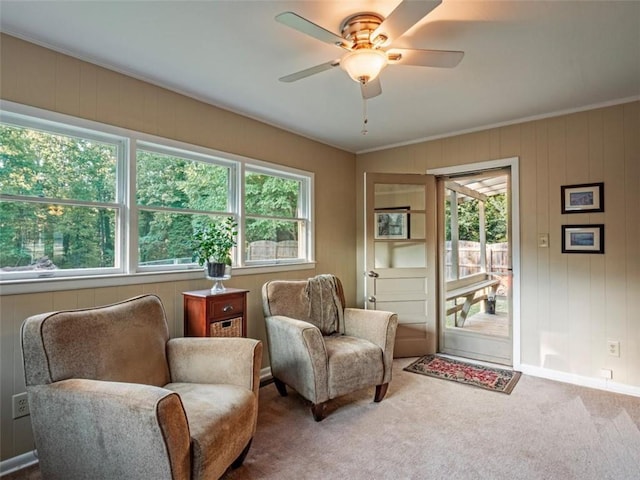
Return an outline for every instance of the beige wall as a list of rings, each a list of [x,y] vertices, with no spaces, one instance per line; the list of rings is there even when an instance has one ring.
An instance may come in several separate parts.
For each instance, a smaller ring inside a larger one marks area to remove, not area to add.
[[[315,172],[316,268],[308,270],[233,277],[226,286],[248,288],[248,336],[265,340],[260,293],[261,285],[270,278],[306,278],[315,274],[331,272],[343,279],[348,303],[355,304],[355,228],[354,155],[286,132],[152,85],[2,34],[0,38],[0,98],[7,100],[245,156]],[[4,460],[33,449],[29,417],[11,420],[11,395],[25,391],[19,337],[19,326],[26,316],[47,311],[105,304],[148,292],[158,293],[164,303],[173,336],[182,336],[182,291],[210,288],[211,282],[204,279],[195,281],[170,282],[103,288],[0,296],[0,458]],[[263,365],[269,363],[265,354]]]
[[[521,342],[521,361],[524,371],[567,380],[574,376],[583,384],[602,382],[599,369],[612,369],[614,382],[640,394],[640,237],[640,101],[530,122],[365,154],[357,155],[358,203],[358,239],[361,235],[363,172],[424,173],[429,169],[513,157],[520,158]],[[602,255],[570,255],[561,253],[561,224],[605,223],[606,254]],[[560,185],[601,182],[605,184],[605,213],[560,215]],[[606,348],[608,339],[620,341],[620,358],[609,356]],[[537,248],[537,233],[550,233],[550,248]],[[361,251],[357,261],[362,264]]]
[[[332,272],[343,278],[350,305],[360,298],[355,285],[362,268],[356,256],[356,239],[360,239],[363,172],[424,173],[426,169],[516,156],[520,157],[522,294],[521,322],[522,364],[564,374],[596,379],[601,368],[613,369],[615,383],[640,388],[640,319],[637,304],[640,294],[640,145],[640,106],[637,102],[356,156],[346,153],[108,70],[2,35],[0,42],[0,95],[3,99],[293,167],[316,172],[316,270],[234,277],[227,285],[249,289],[249,336],[264,339],[259,291],[262,283],[271,278],[305,278],[316,273]],[[201,280],[30,294],[0,296],[0,458],[4,460],[33,448],[28,417],[11,420],[11,395],[25,390],[18,334],[20,324],[27,315],[56,309],[90,306],[112,302],[145,292],[159,293],[167,310],[172,336],[182,334],[182,291],[210,287],[210,281]],[[606,224],[606,255],[561,255],[560,250],[560,225],[567,223],[602,223]],[[586,215],[560,216],[560,185],[605,181],[606,213]],[[606,339],[621,340],[621,358],[609,357],[606,351]],[[550,233],[551,249],[537,248],[537,233]]]

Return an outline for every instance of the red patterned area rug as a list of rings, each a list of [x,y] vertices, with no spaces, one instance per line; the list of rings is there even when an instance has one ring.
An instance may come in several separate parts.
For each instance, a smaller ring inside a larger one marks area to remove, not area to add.
[[[460,361],[437,355],[430,354],[421,358],[404,368],[407,371],[466,384],[493,391],[510,394],[521,376],[520,372],[504,369],[489,367],[477,364]]]

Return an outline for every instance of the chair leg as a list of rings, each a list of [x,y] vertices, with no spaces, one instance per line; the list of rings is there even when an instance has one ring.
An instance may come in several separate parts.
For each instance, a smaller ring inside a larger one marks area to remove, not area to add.
[[[243,463],[248,453],[252,443],[252,439],[250,439],[247,445],[236,459],[231,465],[232,468],[235,469],[239,468]]]
[[[311,410],[315,421],[318,422],[322,421],[326,416],[326,402],[320,402],[322,403],[314,404],[312,405]]]
[[[384,384],[378,385],[377,384],[375,393],[374,402],[378,402],[382,401],[386,394],[389,385],[390,384],[386,383]]]
[[[282,397],[286,397],[288,395],[286,387],[286,384],[274,377],[274,382],[277,389],[279,393]]]

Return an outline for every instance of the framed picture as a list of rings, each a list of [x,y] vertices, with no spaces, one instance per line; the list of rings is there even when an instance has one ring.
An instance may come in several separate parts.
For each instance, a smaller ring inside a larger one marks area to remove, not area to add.
[[[604,212],[604,183],[595,183],[591,184],[585,184],[561,186],[561,196],[562,214],[577,213]]]
[[[604,254],[604,225],[601,224],[597,225],[562,225],[562,253],[581,253]]]
[[[411,207],[395,207],[393,208],[381,208],[375,210],[382,210],[379,212],[375,212],[375,226],[374,239],[410,239],[410,214],[408,213]]]

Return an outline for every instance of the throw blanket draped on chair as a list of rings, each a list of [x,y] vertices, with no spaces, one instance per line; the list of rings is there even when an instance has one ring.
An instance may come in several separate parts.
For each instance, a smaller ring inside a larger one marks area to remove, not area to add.
[[[330,335],[337,332],[344,334],[343,307],[338,292],[336,276],[329,274],[323,274],[308,279],[304,292],[309,302],[309,310],[308,314],[311,319],[315,320],[323,335]]]

